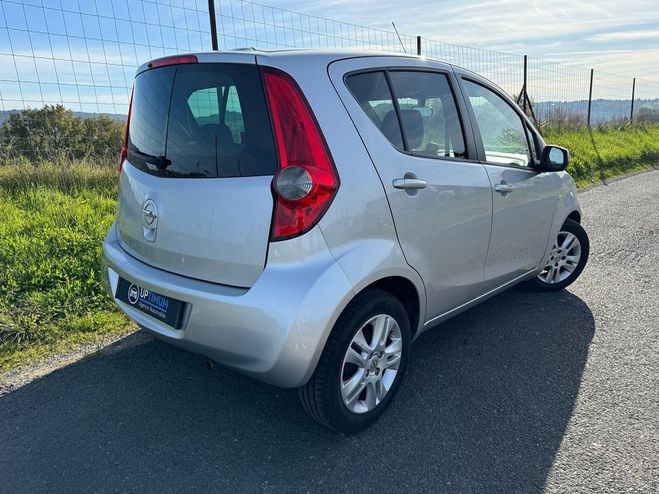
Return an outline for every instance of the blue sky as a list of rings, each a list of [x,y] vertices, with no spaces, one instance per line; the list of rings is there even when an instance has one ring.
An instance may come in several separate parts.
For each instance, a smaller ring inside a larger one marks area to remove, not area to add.
[[[269,2],[271,8],[235,0],[216,0],[221,49],[242,46],[282,47],[287,46],[330,46],[338,40],[329,33],[340,33],[349,43],[343,47],[373,47],[373,43],[383,43],[386,48],[399,49],[398,40],[390,33],[357,32],[346,24],[330,23],[277,9],[284,9],[390,31],[392,19],[402,33],[458,44],[521,54],[584,67],[590,67],[626,77],[606,77],[596,89],[596,97],[628,99],[632,75],[658,81],[644,97],[659,97],[659,0],[544,1],[520,0],[469,1],[333,0],[285,0]],[[168,54],[210,49],[206,0],[0,0],[0,110],[62,102],[75,110],[115,113],[125,113],[135,68],[139,63]],[[536,99],[555,100],[581,99],[587,95],[585,70],[572,73],[561,70],[546,70],[536,84]],[[506,71],[497,66],[498,62],[480,62],[474,68],[506,87],[508,80],[498,80]],[[515,58],[510,90],[518,90],[521,66]],[[408,46],[413,45],[413,38],[407,37]]]

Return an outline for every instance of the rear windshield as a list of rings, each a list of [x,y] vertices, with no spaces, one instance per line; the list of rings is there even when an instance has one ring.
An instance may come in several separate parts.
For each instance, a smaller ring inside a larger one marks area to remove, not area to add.
[[[276,171],[277,161],[272,133],[259,73],[256,65],[212,63],[171,66],[148,70],[138,75],[135,81],[129,133],[128,160],[139,169],[154,175],[179,178],[212,178],[271,175]]]

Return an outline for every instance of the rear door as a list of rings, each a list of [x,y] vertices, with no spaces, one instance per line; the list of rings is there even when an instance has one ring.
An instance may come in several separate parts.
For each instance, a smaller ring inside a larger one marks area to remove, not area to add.
[[[484,267],[490,232],[492,199],[489,179],[482,165],[474,160],[475,152],[470,134],[461,118],[462,103],[455,96],[453,76],[450,67],[440,64],[384,58],[374,65],[374,58],[336,62],[330,66],[330,74],[364,141],[380,176],[392,211],[399,240],[408,263],[419,272],[426,286],[427,298],[427,320],[434,318],[481,294]]]
[[[462,73],[461,82],[464,95],[471,114],[480,155],[492,185],[493,195],[493,216],[491,240],[483,277],[490,287],[494,287],[520,276],[537,266],[543,259],[549,237],[553,217],[559,198],[561,179],[554,173],[538,173],[534,168],[539,150],[539,143],[534,136],[529,124],[515,105],[504,93],[482,79]]]
[[[194,63],[164,66],[145,70],[136,76],[132,100],[127,157],[121,175],[117,223],[122,247],[143,262],[182,275],[219,283],[247,287],[252,285],[264,268],[273,208],[270,183],[278,165],[263,88],[254,57],[237,57],[234,61],[228,56],[230,63]]]

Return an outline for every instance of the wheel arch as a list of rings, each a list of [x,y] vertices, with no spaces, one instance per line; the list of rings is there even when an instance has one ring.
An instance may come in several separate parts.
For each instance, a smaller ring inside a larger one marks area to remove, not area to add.
[[[574,221],[580,224],[581,222],[581,215],[579,211],[577,210],[572,210],[574,211],[570,212],[566,218],[566,222],[568,219]]]
[[[355,297],[364,292],[371,289],[379,289],[387,292],[398,299],[403,305],[407,313],[410,320],[411,337],[414,338],[417,333],[421,316],[421,297],[416,287],[412,281],[402,276],[388,276],[377,280],[368,285],[358,292]]]

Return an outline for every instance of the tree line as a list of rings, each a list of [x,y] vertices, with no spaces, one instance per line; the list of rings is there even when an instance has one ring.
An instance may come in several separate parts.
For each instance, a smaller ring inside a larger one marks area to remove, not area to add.
[[[42,108],[13,111],[0,126],[0,156],[6,160],[18,157],[22,157],[32,161],[51,160],[60,158],[73,159],[91,159],[112,162],[117,159],[123,142],[124,123],[108,116],[100,115],[85,118],[75,115],[71,110],[59,105],[46,105]]]

